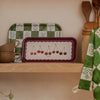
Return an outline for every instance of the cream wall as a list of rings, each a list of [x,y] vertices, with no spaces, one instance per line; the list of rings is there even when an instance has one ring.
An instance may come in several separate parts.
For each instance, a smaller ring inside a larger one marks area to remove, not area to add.
[[[57,23],[61,25],[63,30],[63,36],[76,38],[77,42],[77,60],[75,61],[79,62],[81,57],[81,36],[83,25],[85,21],[85,19],[82,13],[81,8],[81,1],[83,0],[0,0],[0,45],[6,43],[7,35],[8,28],[14,23],[24,23],[30,22],[42,23],[40,22],[47,23]],[[12,89],[14,92],[15,96],[14,100],[41,100],[81,100],[92,100],[92,93],[86,92],[81,92],[77,94],[72,94],[71,88],[78,84],[78,83],[80,75],[78,74],[0,74],[0,90],[5,91],[3,92],[8,92],[9,89]],[[0,100],[6,100],[4,97],[0,96]],[[93,13],[92,12],[91,16],[93,15]],[[91,21],[93,18],[91,17]]]

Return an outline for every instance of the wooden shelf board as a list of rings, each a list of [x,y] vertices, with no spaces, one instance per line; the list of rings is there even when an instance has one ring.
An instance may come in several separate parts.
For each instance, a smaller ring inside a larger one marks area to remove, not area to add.
[[[0,73],[80,73],[82,69],[83,64],[81,63],[1,63],[0,66]]]

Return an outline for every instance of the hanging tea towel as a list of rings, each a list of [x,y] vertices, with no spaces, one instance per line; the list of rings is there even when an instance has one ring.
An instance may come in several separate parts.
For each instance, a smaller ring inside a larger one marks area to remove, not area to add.
[[[94,100],[100,100],[100,28],[94,28],[96,29],[92,29],[94,30],[92,31],[90,40],[88,48],[86,57],[82,72],[78,88],[81,89],[82,89],[86,90],[91,91],[93,90]]]

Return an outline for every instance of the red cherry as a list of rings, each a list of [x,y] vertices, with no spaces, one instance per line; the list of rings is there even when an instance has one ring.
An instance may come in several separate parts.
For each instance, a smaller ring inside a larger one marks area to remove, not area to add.
[[[61,52],[58,54],[62,55],[62,52]]]
[[[40,50],[39,50],[36,52],[40,53]]]
[[[51,55],[51,52],[49,52],[49,55]]]
[[[32,52],[29,54],[33,55],[33,52]]]
[[[45,51],[41,51],[42,55],[44,52]]]
[[[36,55],[36,52],[33,54]]]
[[[55,51],[52,51],[52,53],[55,53]]]
[[[56,51],[56,53],[59,53],[59,51]]]
[[[64,51],[64,55],[67,55],[66,51],[65,53]]]
[[[45,51],[45,55],[48,55],[47,51],[46,53]]]

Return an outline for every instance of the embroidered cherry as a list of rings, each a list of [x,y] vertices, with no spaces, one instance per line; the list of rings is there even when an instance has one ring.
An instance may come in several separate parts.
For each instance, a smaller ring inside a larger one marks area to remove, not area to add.
[[[62,55],[67,55],[66,49],[67,48],[63,47],[62,54],[59,54],[61,55],[64,54]]]
[[[34,55],[36,55],[36,52],[34,52]]]
[[[62,55],[62,52],[60,52],[59,55]]]
[[[58,49],[59,51],[57,44],[55,44],[54,51],[51,52],[53,53],[57,53],[58,54],[59,53]]]
[[[34,52],[31,52],[31,55],[36,55],[36,49],[34,45],[33,44],[32,51]]]
[[[50,46],[48,44],[47,52],[45,52],[45,55],[49,57],[52,53],[50,49]]]
[[[39,50],[36,52],[40,53],[42,51]]]
[[[64,52],[64,55],[67,55],[67,52]]]
[[[46,53],[45,51],[45,55],[48,55],[47,51]]]
[[[33,55],[33,52],[31,52],[30,55]]]
[[[55,53],[55,51],[52,51],[52,53]]]
[[[49,52],[49,56],[50,55],[53,53]]]
[[[44,53],[42,49],[41,45],[39,45],[39,48],[37,52],[40,53]]]
[[[59,51],[56,51],[56,53],[59,53]]]
[[[41,51],[41,54],[45,53],[43,52],[45,51]]]

